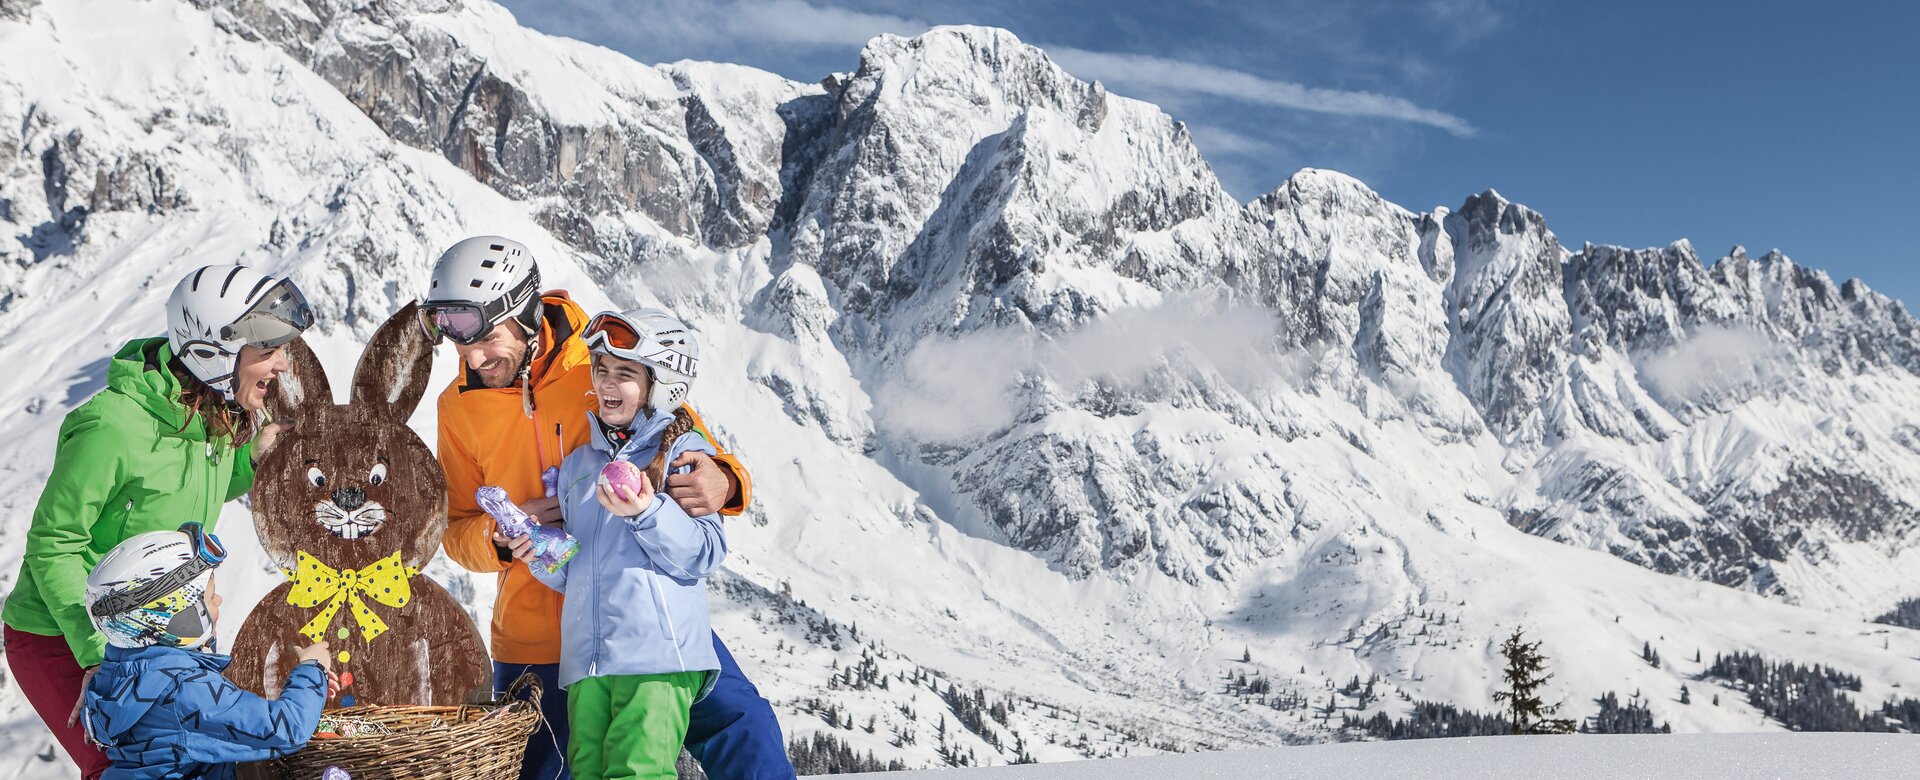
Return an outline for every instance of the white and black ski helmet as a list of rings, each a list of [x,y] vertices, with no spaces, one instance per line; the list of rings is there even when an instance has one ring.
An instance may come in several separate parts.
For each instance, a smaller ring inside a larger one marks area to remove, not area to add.
[[[520,242],[497,236],[477,236],[460,241],[445,251],[435,263],[426,295],[419,309],[422,327],[436,343],[442,335],[460,344],[474,344],[508,319],[517,322],[528,336],[539,334],[542,311],[539,270],[530,251]]]
[[[655,308],[642,308],[623,312],[602,311],[590,321],[583,338],[590,351],[643,363],[651,370],[653,380],[649,397],[650,414],[670,413],[687,401],[693,382],[697,378],[700,347],[697,337],[681,320],[666,310]]]
[[[273,348],[294,340],[313,323],[313,313],[301,291],[287,278],[277,278],[240,265],[213,265],[192,271],[176,285],[166,304],[168,336],[174,355],[197,379],[220,392],[230,404],[235,398],[233,379],[241,346]]]
[[[214,569],[226,555],[217,538],[202,532],[198,523],[188,523],[181,530],[145,532],[126,539],[106,554],[86,577],[85,596],[90,620],[112,646],[131,648],[162,645],[193,649],[210,643],[216,630],[204,597]]]

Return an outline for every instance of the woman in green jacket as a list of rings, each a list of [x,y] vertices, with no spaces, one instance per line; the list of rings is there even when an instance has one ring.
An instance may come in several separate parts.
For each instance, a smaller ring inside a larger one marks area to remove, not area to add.
[[[20,573],[1,613],[8,666],[28,700],[89,780],[104,772],[109,764],[99,748],[88,743],[74,716],[87,678],[102,659],[104,642],[89,617],[84,597],[86,575],[105,553],[130,536],[196,521],[213,530],[223,505],[251,489],[254,462],[268,452],[288,421],[266,424],[264,407],[277,377],[289,369],[282,348],[312,323],[311,308],[292,281],[232,265],[203,267],[179,282],[167,303],[168,335],[129,342],[111,360],[106,388],[68,414],[61,425],[53,468],[33,514]],[[214,626],[177,620],[168,633],[213,632]]]

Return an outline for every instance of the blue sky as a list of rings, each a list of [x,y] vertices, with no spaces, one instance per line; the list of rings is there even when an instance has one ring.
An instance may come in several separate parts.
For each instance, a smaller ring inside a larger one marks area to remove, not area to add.
[[[806,81],[855,68],[862,43],[881,32],[912,34],[939,23],[1001,26],[1046,49],[1072,73],[1161,106],[1188,125],[1229,191],[1244,201],[1275,187],[1302,166],[1349,172],[1406,208],[1457,207],[1466,196],[1491,187],[1542,212],[1562,242],[1657,246],[1688,237],[1710,262],[1738,242],[1756,255],[1776,247],[1801,262],[1920,305],[1920,39],[1920,6],[1887,2],[1824,5],[1762,2],[1516,2],[1512,0],[1423,0],[1404,2],[1036,2],[1032,0],[727,0],[505,0],[522,22],[544,31],[599,43],[649,63],[689,58],[744,63]]]

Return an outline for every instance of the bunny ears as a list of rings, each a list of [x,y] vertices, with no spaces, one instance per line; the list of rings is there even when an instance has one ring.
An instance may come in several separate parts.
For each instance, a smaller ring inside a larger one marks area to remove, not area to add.
[[[417,325],[417,303],[410,302],[386,321],[373,336],[355,370],[349,405],[372,410],[375,416],[404,424],[425,394],[432,370],[433,346]],[[275,419],[294,419],[321,414],[337,406],[324,368],[303,338],[287,344],[291,372],[281,377],[280,391],[268,399],[268,408]]]

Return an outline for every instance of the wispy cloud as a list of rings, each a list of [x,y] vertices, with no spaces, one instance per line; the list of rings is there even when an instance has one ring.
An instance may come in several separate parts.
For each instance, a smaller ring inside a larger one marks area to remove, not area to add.
[[[1438,28],[1448,33],[1456,44],[1467,43],[1485,36],[1498,29],[1505,20],[1504,15],[1491,0],[1428,0],[1424,6],[1424,10]]]
[[[860,46],[882,34],[916,35],[931,26],[923,20],[857,11],[843,8],[815,6],[802,0],[766,0],[754,2],[738,2],[702,7],[710,9],[720,28],[739,37],[793,44],[831,47]]]
[[[1209,374],[1245,391],[1277,382],[1298,383],[1304,372],[1276,349],[1280,325],[1268,309],[1227,306],[1206,298],[1174,298],[1155,306],[1115,311],[1075,331],[1049,336],[1022,329],[984,330],[951,339],[923,341],[904,357],[874,393],[874,418],[884,429],[919,441],[961,441],[1006,427],[1030,402],[1020,397],[1039,381],[1070,397],[1093,381],[1122,394],[1144,393],[1150,386],[1166,392],[1164,372],[1175,370],[1187,375]]]
[[[1640,365],[1641,378],[1650,391],[1664,402],[1679,404],[1714,404],[1729,400],[1736,402],[1787,379],[1792,373],[1791,353],[1787,346],[1752,328],[1708,326],[1703,327],[1667,352],[1645,358]]]
[[[1210,152],[1227,155],[1258,156],[1280,155],[1284,150],[1274,142],[1258,138],[1212,124],[1187,122],[1188,129],[1202,148]]]
[[[706,2],[702,0],[503,0],[523,22],[553,33],[584,39],[617,48],[642,61],[662,61],[691,57],[741,62],[744,47],[771,47],[787,50],[857,50],[873,38],[883,34],[916,35],[932,26],[921,19],[809,3],[804,0],[735,0],[731,2]]]
[[[1369,92],[1317,88],[1212,65],[1141,54],[1098,52],[1059,46],[1044,47],[1050,56],[1076,75],[1118,85],[1145,86],[1160,90],[1194,92],[1239,102],[1333,114],[1391,119],[1436,127],[1459,137],[1473,137],[1477,131],[1468,121],[1452,114],[1420,106],[1404,98]]]
[[[716,3],[683,0],[545,0],[539,3],[507,1],[535,25],[613,45],[645,60],[675,59],[685,56],[739,59],[722,53],[756,45],[795,51],[856,50],[881,34],[916,35],[930,28],[928,20],[797,0],[738,0]],[[1321,88],[1218,66],[1147,54],[1093,51],[1066,46],[1039,44],[1048,54],[1078,76],[1157,95],[1192,95],[1246,104],[1351,116],[1386,119],[1436,127],[1463,138],[1475,135],[1475,127],[1458,116],[1418,105],[1404,98],[1371,92]],[[936,3],[919,8],[934,12],[965,13]],[[1441,0],[1470,3],[1483,0]]]

